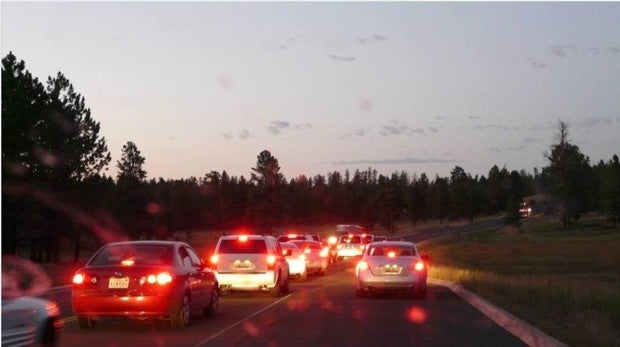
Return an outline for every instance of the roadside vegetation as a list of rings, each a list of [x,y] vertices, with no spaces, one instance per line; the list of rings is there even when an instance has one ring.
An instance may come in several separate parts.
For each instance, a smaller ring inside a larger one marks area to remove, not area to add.
[[[564,229],[558,220],[540,216],[529,218],[520,227],[511,227],[469,234],[453,235],[420,243],[419,248],[431,256],[430,276],[458,283],[518,317],[571,346],[620,346],[620,251],[620,228],[603,218],[586,214],[580,222]]]

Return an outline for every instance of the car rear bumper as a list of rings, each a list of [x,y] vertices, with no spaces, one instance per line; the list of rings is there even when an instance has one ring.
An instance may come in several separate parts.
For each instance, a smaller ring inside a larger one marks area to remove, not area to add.
[[[139,295],[133,296],[106,296],[80,295],[74,293],[72,296],[72,303],[74,312],[79,315],[83,315],[99,317],[124,317],[131,318],[154,317],[164,318],[173,314],[175,309],[180,306],[180,299],[174,299],[168,295],[155,295],[143,296]]]
[[[276,277],[273,271],[269,271],[264,273],[217,273],[216,277],[221,288],[239,290],[258,290],[264,288],[271,288],[275,287],[276,281]]]
[[[424,283],[426,279],[419,275],[409,275],[405,276],[395,275],[385,275],[379,276],[373,275],[370,271],[366,270],[367,271],[360,271],[356,283],[356,289],[369,290],[367,289],[392,290],[417,290],[424,287]]]

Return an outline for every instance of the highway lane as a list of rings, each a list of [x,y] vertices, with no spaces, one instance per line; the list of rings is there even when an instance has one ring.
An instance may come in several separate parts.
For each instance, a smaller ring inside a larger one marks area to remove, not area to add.
[[[411,345],[424,346],[523,346],[521,341],[497,325],[446,288],[438,285],[429,285],[427,299],[413,299],[406,295],[381,295],[369,298],[356,298],[353,287],[353,262],[340,262],[331,268],[326,276],[309,278],[306,282],[291,282],[291,294],[277,299],[271,297],[266,293],[234,293],[221,298],[219,315],[212,319],[204,319],[198,314],[194,316],[190,327],[183,329],[173,329],[168,326],[168,322],[111,320],[103,321],[93,330],[81,330],[74,319],[69,318],[60,342],[60,346],[225,346],[407,346]],[[57,290],[48,295],[61,303],[65,316],[71,316],[68,290]],[[412,235],[417,239],[429,235],[437,236],[440,231],[435,229]],[[487,222],[473,229],[494,225]]]

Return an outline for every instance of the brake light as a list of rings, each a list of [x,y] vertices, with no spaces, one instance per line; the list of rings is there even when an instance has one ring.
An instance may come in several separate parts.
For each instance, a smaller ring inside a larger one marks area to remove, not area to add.
[[[217,265],[219,261],[219,255],[215,254],[210,257],[210,261],[213,265]]]
[[[290,233],[292,234],[288,234],[288,238],[290,239],[294,239],[297,238],[297,234],[296,234]]]
[[[337,242],[337,237],[333,236],[330,236],[328,239],[328,243],[332,245],[335,245]]]
[[[268,255],[266,260],[267,260],[268,269],[271,270],[275,269],[276,257],[275,255]]]
[[[304,253],[308,254],[312,253],[311,252],[310,248],[305,248],[304,251]]]
[[[172,282],[172,276],[170,273],[166,272],[162,272],[156,275],[154,274],[149,274],[146,278],[146,282],[150,284],[154,284],[165,285],[171,282]]]
[[[77,285],[83,284],[85,279],[85,275],[81,273],[78,273],[73,276],[72,282]]]
[[[248,236],[246,235],[240,235],[238,239],[240,242],[244,242],[248,241]]]
[[[413,267],[415,271],[420,271],[424,270],[425,266],[423,262],[419,261],[415,263]]]
[[[396,255],[394,251],[390,251],[389,253],[388,251],[388,257],[392,258],[396,256],[394,255]]]
[[[367,262],[363,260],[358,262],[356,267],[358,271],[361,270],[365,270],[369,268],[369,266]]]
[[[122,266],[133,266],[135,263],[134,259],[124,259],[126,260],[122,260],[121,263]]]
[[[326,247],[322,249],[319,254],[320,254],[321,257],[327,257],[329,253],[329,247]]]

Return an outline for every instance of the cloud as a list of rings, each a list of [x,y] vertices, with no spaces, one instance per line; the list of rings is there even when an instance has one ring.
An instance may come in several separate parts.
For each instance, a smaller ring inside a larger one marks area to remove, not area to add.
[[[501,153],[502,151],[499,147],[493,146],[488,148],[490,152]]]
[[[386,136],[397,135],[402,134],[407,130],[407,126],[394,127],[396,126],[387,125],[389,126],[383,126],[382,128],[383,130],[379,132],[381,135]]]
[[[469,119],[475,120],[479,120],[481,118],[478,116],[469,116]]]
[[[620,55],[620,47],[606,47],[605,50],[611,54],[614,55]]]
[[[233,86],[233,81],[231,77],[221,74],[217,76],[217,82],[220,87],[224,89],[231,89]]]
[[[555,56],[560,58],[564,58],[567,57],[569,50],[570,52],[574,52],[577,50],[575,45],[569,44],[571,45],[553,45],[550,47],[551,53]]]
[[[505,131],[510,131],[519,130],[519,128],[518,127],[510,126],[512,127],[496,124],[489,124],[485,125],[474,125],[473,128],[475,130],[482,130],[495,129]]]
[[[507,147],[507,150],[512,151],[521,151],[527,148],[525,147],[527,146],[522,145],[518,145],[518,146]]]
[[[304,123],[302,124],[298,124],[294,125],[293,129],[296,130],[301,130],[310,129],[312,128],[312,124],[308,123]]]
[[[428,128],[431,133],[438,133],[439,130],[437,128],[433,127],[430,127]]]
[[[336,161],[331,164],[338,165],[369,165],[392,164],[408,164],[439,163],[452,163],[457,161],[450,159],[426,158],[422,158],[408,157],[410,158],[394,159],[371,159],[348,161]]]
[[[355,57],[349,56],[341,56],[333,54],[329,54],[328,57],[334,60],[342,61],[344,62],[348,62],[355,61]]]
[[[248,139],[250,136],[249,130],[243,129],[239,131],[239,138],[243,140]]]
[[[366,137],[367,133],[372,132],[372,129],[367,129],[361,128],[354,131],[348,132],[341,137],[342,140],[353,140],[356,138]]]
[[[582,128],[587,128],[587,129],[595,127],[601,125],[607,126],[612,124],[613,123],[613,119],[609,117],[601,117],[597,118],[589,117],[584,119],[577,124],[577,127]]]
[[[290,125],[290,123],[285,121],[273,121],[268,127],[268,129],[271,134],[276,135],[280,134],[282,130],[288,128]]]
[[[364,111],[368,111],[372,110],[373,106],[372,100],[368,98],[363,98],[359,100],[359,105],[360,109]]]
[[[371,43],[378,43],[387,41],[387,37],[378,34],[374,34],[373,36],[367,37],[358,38],[357,40],[358,44],[363,45]]]
[[[539,60],[529,57],[527,59],[530,63],[531,68],[536,70],[545,68],[547,65],[548,64],[543,61]]]
[[[529,143],[536,142],[540,141],[540,139],[532,137],[524,137],[519,141],[522,143]]]
[[[237,138],[241,140],[245,140],[251,137],[251,135],[249,131],[245,129],[242,129],[238,131],[238,135]],[[232,140],[234,137],[232,133],[230,132],[225,132],[227,133],[223,133],[224,139],[227,140]]]
[[[545,125],[535,124],[529,127],[529,130],[538,131],[545,131],[555,129],[556,126],[550,122]]]

